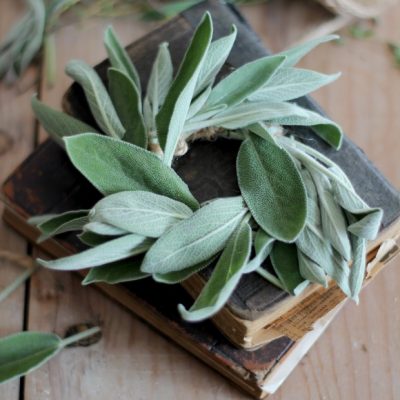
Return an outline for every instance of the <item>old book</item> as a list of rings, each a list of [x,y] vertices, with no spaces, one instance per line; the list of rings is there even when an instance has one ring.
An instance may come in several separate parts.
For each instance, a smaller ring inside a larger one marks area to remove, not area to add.
[[[214,321],[223,333],[234,343],[252,347],[260,345],[265,338],[256,343],[256,333],[268,332],[268,341],[279,336],[267,345],[251,352],[236,348],[209,322],[198,324],[183,323],[176,310],[176,304],[182,303],[188,306],[193,302],[184,289],[156,284],[151,279],[117,286],[99,285],[101,289],[151,324],[235,382],[254,396],[261,397],[274,391],[324,329],[345,299],[335,287],[322,291],[318,288],[304,299],[294,299],[257,277],[249,274],[242,282],[219,319]],[[29,216],[78,208],[91,207],[100,196],[71,165],[63,151],[53,142],[47,141],[32,154],[4,184],[3,193],[6,203],[5,220],[33,241],[38,233],[25,222]],[[196,7],[127,48],[139,69],[142,79],[146,81],[150,64],[155,54],[156,45],[167,38],[171,43],[170,47],[175,60],[179,60],[192,31],[206,8],[210,9],[214,18],[219,20],[216,29],[216,37],[226,33],[232,23],[237,24],[239,33],[237,46],[229,60],[228,68],[266,54],[259,41],[235,11],[216,2],[210,2]],[[331,152],[315,138],[316,146],[338,162],[347,173],[359,192],[370,205],[381,206],[385,211],[384,227],[386,231],[380,240],[386,238],[378,253],[376,245],[371,253],[370,277],[398,253],[398,248],[390,238],[395,237],[399,227],[395,223],[400,211],[399,199],[396,192],[366,159],[362,152],[347,140],[340,153]],[[187,182],[199,200],[237,193],[234,165],[234,159],[238,144],[232,141],[219,140],[213,143],[200,142],[193,145],[189,154],[176,162],[176,169]],[[43,243],[43,248],[53,256],[60,256],[75,252],[83,247],[73,235],[64,235],[54,240]],[[88,118],[86,103],[78,87],[74,85],[64,99],[64,106],[72,113],[84,119]],[[296,315],[310,314],[313,318],[296,320]],[[309,130],[295,130],[298,135],[310,135]],[[324,309],[312,307],[321,299]],[[302,99],[311,107],[316,107],[307,99]],[[274,325],[268,329],[262,329],[272,321]],[[105,64],[100,64],[99,71],[104,71]],[[191,290],[195,291],[198,283],[194,282]],[[196,171],[190,168],[191,163],[197,166]],[[251,332],[256,323],[261,327]],[[157,299],[148,293],[157,293]],[[306,334],[312,324],[313,330]],[[358,167],[353,170],[352,163]],[[332,310],[326,315],[327,308]],[[206,279],[206,273],[200,279]]]

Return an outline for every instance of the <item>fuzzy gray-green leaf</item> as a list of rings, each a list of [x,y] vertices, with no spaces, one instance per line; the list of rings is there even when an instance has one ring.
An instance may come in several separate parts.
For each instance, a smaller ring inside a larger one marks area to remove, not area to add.
[[[127,231],[148,237],[158,238],[174,225],[182,220],[191,216],[193,212],[189,207],[182,203],[164,196],[149,192],[141,191],[126,191],[113,194],[102,199],[95,205],[90,214],[90,220],[105,223]]]
[[[241,145],[237,158],[237,171],[240,190],[254,218],[263,230],[276,239],[288,242],[295,240],[303,228],[306,220],[307,200],[305,189],[300,175],[293,161],[287,152],[272,142],[268,142],[255,135],[250,133],[248,137]]]
[[[98,235],[107,236],[120,236],[128,233],[128,232],[122,229],[112,225],[97,221],[93,221],[86,224],[85,224],[83,228],[83,232],[90,232]]]
[[[147,134],[143,118],[141,107],[141,96],[131,78],[123,72],[113,68],[109,68],[108,73],[109,87],[110,95],[119,118],[126,131],[123,137],[123,140],[143,148],[147,149]]]
[[[173,170],[167,166],[154,154],[141,148],[125,142],[101,135],[89,134],[83,134],[64,139],[66,143],[67,152],[73,164],[99,191],[106,195],[123,191],[140,190],[153,192],[179,201],[194,209],[200,207],[187,186]]]
[[[226,303],[236,287],[243,273],[249,257],[251,249],[251,229],[247,221],[243,221],[232,235],[220,257],[209,279],[190,310],[186,310],[184,306],[179,305],[179,311],[184,320],[191,321],[200,321],[210,317],[217,313]]]
[[[98,246],[86,250],[76,254],[55,260],[47,261],[40,259],[37,260],[39,264],[50,269],[63,270],[76,270],[100,266],[116,261],[124,259],[145,252],[151,245],[152,241],[140,235],[130,234],[107,242]]]
[[[249,261],[245,269],[244,273],[249,273],[253,272],[261,266],[263,262],[267,259],[272,249],[275,239],[269,235],[261,229],[259,229],[256,234],[254,242],[255,254],[254,258]]]
[[[152,273],[165,273],[173,271],[179,271],[185,269],[208,259],[217,253],[222,250],[230,236],[237,226],[247,210],[241,197],[235,197],[231,198],[220,198],[202,207],[189,218],[175,225],[171,229],[158,239],[146,255],[142,267],[142,271]]]
[[[350,291],[353,299],[358,303],[358,297],[361,290],[365,275],[366,267],[366,254],[367,248],[366,243],[366,239],[350,234],[351,242],[352,243],[353,259],[352,265],[350,271],[349,281]]]
[[[55,110],[38,100],[36,96],[33,96],[31,102],[32,108],[36,117],[49,135],[60,145],[64,147],[63,137],[83,133],[97,133],[97,129],[94,128],[81,121],[62,112]]]
[[[94,69],[82,61],[74,60],[68,63],[66,67],[66,73],[82,86],[83,89],[94,118],[103,131],[109,135],[116,138],[121,138],[125,135],[125,130],[121,123],[105,87],[101,80]]]
[[[299,250],[298,251],[299,271],[301,276],[305,279],[311,282],[319,284],[327,288],[327,281],[325,271],[320,266]]]

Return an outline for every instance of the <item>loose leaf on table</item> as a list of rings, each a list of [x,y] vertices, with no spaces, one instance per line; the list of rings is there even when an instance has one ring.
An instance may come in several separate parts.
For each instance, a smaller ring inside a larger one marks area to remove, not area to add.
[[[83,232],[86,233],[86,232],[104,236],[118,236],[123,235],[128,233],[128,232],[122,229],[112,225],[101,222],[95,221],[94,221],[86,223],[83,228]]]
[[[340,73],[331,75],[322,74],[314,71],[296,68],[280,68],[267,82],[261,89],[252,94],[249,98],[250,101],[270,101],[274,102],[281,101],[286,101],[296,99],[320,88],[321,87],[330,83],[337,79],[340,75]]]
[[[206,13],[197,28],[188,49],[187,50],[178,72],[169,90],[164,103],[159,112],[156,118],[158,138],[161,146],[164,151],[164,161],[167,165],[171,164],[177,144],[182,134],[183,128],[194,92],[200,69],[204,60],[211,41],[213,29],[210,13]]]
[[[147,128],[154,130],[156,129],[155,118],[160,108],[164,103],[166,97],[171,85],[173,78],[173,66],[170,53],[168,49],[168,43],[162,43],[159,48],[156,58],[151,71],[147,87],[145,102],[148,102],[149,107],[149,111],[143,110],[150,114],[147,118]]]
[[[46,261],[41,259],[37,260],[39,264],[50,269],[63,270],[76,270],[101,266],[116,261],[125,259],[135,255],[143,253],[149,249],[153,241],[140,235],[130,234],[116,239],[111,240],[103,244],[88,249],[76,254],[55,260]]]
[[[171,229],[158,239],[145,256],[142,267],[142,271],[150,273],[164,273],[183,270],[209,259],[223,249],[230,236],[240,222],[247,210],[241,197],[233,197],[231,198],[222,198],[215,200],[204,206],[197,211],[189,218],[175,225]]]
[[[62,112],[55,110],[38,100],[36,96],[33,96],[31,102],[32,108],[36,117],[49,135],[60,145],[64,147],[63,137],[83,133],[97,133],[97,129],[94,128],[81,121]]]
[[[150,275],[142,272],[140,269],[143,257],[136,257],[136,258],[117,261],[112,263],[91,269],[85,278],[82,282],[83,285],[86,285],[97,282],[104,282],[110,284],[114,284],[133,281],[146,278]]]
[[[263,262],[267,259],[272,249],[275,239],[269,235],[261,229],[259,229],[256,234],[254,242],[255,255],[248,263],[245,268],[244,273],[249,273],[253,272],[261,266]]]
[[[104,43],[112,66],[128,75],[131,78],[135,85],[139,94],[141,94],[141,88],[139,75],[135,67],[126,51],[120,43],[112,27],[111,26],[107,28],[104,37]]]
[[[66,67],[66,73],[82,86],[83,89],[94,118],[102,130],[107,134],[115,138],[121,138],[125,135],[125,130],[121,123],[106,89],[103,83],[94,69],[82,61],[74,60],[68,63]]]
[[[285,59],[284,57],[276,56],[269,56],[247,63],[234,71],[216,85],[213,89],[204,108],[209,108],[221,104],[225,104],[229,107],[239,104],[263,86],[273,75],[280,66],[281,66]]]
[[[325,271],[317,264],[298,249],[297,253],[299,264],[299,271],[301,276],[305,279],[311,282],[319,284],[327,288],[327,281]]]
[[[182,203],[164,196],[149,192],[141,191],[126,191],[110,195],[99,201],[94,207],[90,213],[90,220],[105,223],[127,231],[148,237],[152,237],[156,238],[160,236],[178,222],[191,216],[193,212],[189,207]]]
[[[247,221],[243,220],[237,229],[232,235],[221,255],[213,271],[211,276],[202,290],[192,307],[188,310],[182,305],[178,306],[179,311],[184,320],[191,321],[200,321],[210,317],[217,313],[225,304],[238,284],[250,255],[251,247],[251,229]]]
[[[237,34],[237,29],[233,24],[232,28],[232,32],[230,34],[212,42],[207,52],[207,54],[203,64],[201,68],[195,90],[195,94],[202,92],[205,88],[213,83],[218,73],[223,66],[230,53],[236,38]]]
[[[174,271],[166,273],[157,273],[153,274],[153,279],[157,282],[167,284],[176,284],[182,282],[187,279],[191,276],[200,271],[208,266],[214,261],[216,257],[213,257],[208,260],[199,263],[195,265],[179,271]]]
[[[251,133],[241,145],[237,157],[237,171],[240,190],[254,218],[263,230],[276,239],[288,242],[295,240],[303,228],[306,220],[307,204],[306,192],[300,175],[292,159],[287,152],[272,142],[268,142]]]
[[[95,327],[62,340],[56,334],[36,332],[23,332],[11,335],[0,339],[0,383],[23,376],[38,368],[54,356],[65,347],[69,345],[99,332],[99,328]]]
[[[162,162],[155,154],[134,145],[101,135],[91,134],[84,134],[71,137],[65,139],[67,152],[73,164],[99,191],[106,195],[122,191],[139,190],[148,191],[169,197],[185,204],[195,210],[199,207],[198,203],[191,193],[188,187],[176,173]]]
[[[309,282],[300,275],[297,253],[297,248],[295,244],[289,244],[281,242],[276,242],[273,248],[270,256],[272,265],[276,274],[283,285],[286,291],[293,295],[298,295],[307,287]]]
[[[123,72],[114,68],[110,68],[108,71],[109,89],[111,98],[121,122],[125,129],[123,140],[143,148],[147,149],[147,134],[141,110],[141,96],[131,78]]]
[[[78,210],[76,211],[69,211],[61,214],[55,215],[47,215],[36,217],[30,218],[28,221],[30,224],[35,225],[42,233],[37,240],[38,244],[56,235],[67,232],[81,230],[88,221],[88,210]]]

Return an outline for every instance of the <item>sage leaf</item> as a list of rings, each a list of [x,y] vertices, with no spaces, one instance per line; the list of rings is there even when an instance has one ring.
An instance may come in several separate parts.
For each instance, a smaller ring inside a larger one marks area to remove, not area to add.
[[[150,275],[140,271],[141,261],[142,263],[142,257],[138,257],[138,258],[122,260],[98,267],[92,268],[81,283],[84,285],[100,282],[111,284],[115,284],[143,279]]]
[[[99,332],[99,328],[96,327],[61,340],[57,335],[49,333],[33,332],[22,332],[5,337],[0,339],[0,383],[23,376],[38,368],[54,356],[65,347],[72,343],[76,342]]]
[[[148,125],[148,129],[155,130],[156,128],[156,124],[155,119],[161,106],[163,105],[168,92],[171,86],[173,78],[173,66],[170,53],[168,49],[168,43],[162,43],[159,48],[156,58],[151,71],[146,93],[145,102],[148,102],[151,116],[151,124]]]
[[[111,98],[121,122],[125,129],[123,140],[143,148],[147,149],[147,134],[143,118],[141,107],[141,97],[133,81],[125,73],[111,67],[108,71],[109,89]]]
[[[174,171],[163,163],[157,156],[148,151],[128,143],[101,135],[91,134],[83,134],[65,138],[66,148],[70,159],[74,165],[100,192],[106,195],[123,191],[140,190],[148,191],[174,199],[183,203],[195,210],[199,207],[198,203],[191,193],[188,187]]]
[[[249,273],[253,272],[259,268],[269,255],[272,249],[275,239],[269,235],[261,229],[259,229],[256,234],[254,244],[255,252],[255,256],[250,260],[245,268],[244,273]]]
[[[210,46],[203,64],[201,68],[195,90],[195,94],[202,92],[207,87],[213,83],[218,73],[223,66],[231,51],[237,35],[237,29],[233,24],[231,33],[215,41],[211,42]]]
[[[88,221],[88,210],[79,210],[77,211],[69,211],[61,214],[55,215],[41,216],[40,219],[34,217],[28,220],[28,223],[35,225],[42,233],[37,240],[37,243],[40,243],[56,235],[67,232],[81,230]],[[38,224],[34,223],[38,221]]]
[[[251,133],[241,145],[237,157],[237,170],[239,186],[243,197],[254,218],[261,228],[271,236],[281,241],[290,242],[296,239],[305,225],[307,209],[307,199],[305,189],[300,175],[292,159],[287,152],[272,142],[268,142]]]
[[[79,120],[64,113],[53,109],[38,100],[36,96],[33,96],[31,102],[32,108],[36,117],[49,135],[50,135],[52,139],[56,141],[59,145],[64,146],[63,137],[83,133],[97,133],[96,129]]]
[[[187,116],[187,120],[189,120],[195,116],[201,109],[204,105],[208,98],[211,92],[212,88],[211,84],[202,92],[198,95],[196,99],[191,103]]]
[[[164,103],[159,112],[156,118],[158,138],[160,144],[164,151],[164,161],[167,165],[171,164],[177,144],[181,136],[189,108],[194,92],[200,69],[207,53],[211,40],[213,29],[211,17],[207,11],[196,30],[176,76],[169,90]]]
[[[233,233],[221,255],[209,279],[190,310],[186,310],[184,306],[180,304],[178,309],[183,319],[191,322],[204,320],[216,314],[226,303],[239,282],[250,255],[251,247],[251,229],[247,221],[243,220],[236,231]]]
[[[97,246],[106,242],[113,239],[113,236],[103,235],[97,234],[89,231],[85,231],[78,235],[79,240],[86,245],[90,247],[92,247]]]
[[[230,74],[216,85],[213,89],[204,108],[208,108],[220,104],[226,104],[229,108],[242,102],[259,89],[271,78],[277,69],[281,66],[285,59],[284,57],[276,56],[269,56],[245,64]]]
[[[115,68],[123,72],[131,78],[135,85],[139,94],[141,94],[141,88],[139,75],[136,69],[129,56],[124,48],[120,43],[112,27],[110,25],[105,32],[104,38],[104,42],[110,61],[111,65]]]
[[[327,35],[313,39],[301,44],[279,53],[278,55],[287,57],[286,58],[284,63],[284,67],[291,67],[298,63],[300,59],[320,44],[328,42],[334,40],[338,39],[340,37],[337,35]]]
[[[293,295],[298,295],[308,286],[309,282],[300,275],[297,254],[297,248],[295,244],[289,244],[281,242],[276,242],[272,250],[270,257],[272,265],[276,274],[283,285],[286,291]]]
[[[108,224],[129,232],[134,233],[148,237],[152,237],[156,238],[162,235],[178,222],[191,216],[193,212],[189,207],[182,203],[164,196],[149,192],[141,191],[126,191],[113,194],[102,199],[95,205],[90,214],[90,220]]]
[[[301,276],[305,279],[311,282],[319,284],[327,288],[327,281],[325,272],[320,266],[299,250],[298,249],[298,253],[299,271]]]
[[[143,272],[154,273],[164,273],[183,270],[206,260],[213,256],[223,249],[230,236],[240,222],[247,210],[241,197],[233,197],[231,198],[221,198],[213,201],[202,207],[189,218],[173,226],[170,230],[160,237],[146,254],[141,268]]]
[[[293,100],[299,98],[332,82],[340,76],[340,73],[331,75],[322,74],[314,71],[296,68],[279,68],[276,73],[272,76],[262,88],[254,93],[249,98],[250,101],[269,101],[273,102]]]
[[[128,258],[135,255],[140,254],[148,250],[151,245],[152,241],[140,235],[130,234],[107,242],[98,246],[86,250],[76,254],[55,260],[47,261],[40,259],[37,260],[39,264],[50,269],[61,270],[77,270],[101,266],[112,262]]]
[[[128,232],[122,229],[112,225],[97,221],[91,221],[84,225],[83,229],[84,233],[87,232],[93,233],[98,235],[107,236],[117,236],[127,234]]]
[[[321,214],[320,210],[317,190],[314,182],[310,173],[307,169],[303,168],[300,171],[306,190],[307,196],[307,222],[315,226],[321,226]]]
[[[187,279],[191,276],[200,271],[208,266],[214,261],[216,257],[213,257],[208,260],[199,263],[195,265],[179,271],[174,271],[166,273],[157,273],[153,274],[153,279],[157,282],[167,284],[176,284],[182,282]]]
[[[352,245],[353,256],[353,260],[350,271],[349,282],[350,290],[352,298],[357,304],[359,300],[359,294],[361,290],[365,275],[366,267],[366,239],[350,234],[351,241]]]
[[[121,138],[125,135],[125,130],[120,121],[105,87],[95,70],[82,61],[76,60],[71,60],[66,67],[66,73],[82,86],[83,89],[94,118],[102,130],[107,134],[115,138]]]

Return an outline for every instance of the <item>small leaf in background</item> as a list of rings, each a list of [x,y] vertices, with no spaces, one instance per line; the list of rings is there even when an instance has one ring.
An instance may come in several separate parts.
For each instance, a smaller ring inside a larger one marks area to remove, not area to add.
[[[110,284],[114,284],[139,280],[151,276],[148,274],[141,272],[140,268],[143,257],[135,257],[137,258],[117,261],[112,263],[91,269],[82,282],[83,285],[86,285],[97,282],[104,282]]]
[[[207,108],[220,104],[225,104],[229,107],[239,104],[259,89],[264,86],[273,75],[277,71],[284,61],[286,57],[274,56],[268,56],[245,64],[234,71],[216,85],[213,89],[209,97],[205,106]]]
[[[213,201],[202,207],[189,218],[177,224],[157,240],[150,250],[146,253],[142,267],[142,271],[150,273],[164,273],[183,270],[208,259],[216,254],[223,249],[230,236],[240,222],[247,210],[241,197],[233,197],[231,198],[221,198]]]
[[[81,121],[62,112],[53,109],[49,107],[33,96],[31,100],[31,105],[36,117],[49,135],[50,135],[52,139],[62,146],[64,146],[63,137],[83,133],[97,133],[97,129],[94,128]]]
[[[153,192],[180,201],[195,210],[200,206],[186,185],[174,170],[165,165],[156,155],[146,150],[128,143],[101,135],[91,134],[84,134],[65,138],[66,148],[70,159],[74,165],[100,192],[106,195],[123,191],[140,190]]]
[[[181,137],[186,118],[194,92],[200,69],[206,56],[211,41],[213,30],[211,15],[207,12],[202,19],[195,32],[174,80],[166,97],[165,101],[156,118],[158,138],[161,146],[164,151],[164,161],[167,165],[171,164],[178,142]]]
[[[250,255],[251,247],[251,229],[247,221],[243,220],[228,242],[219,259],[209,279],[189,311],[183,305],[179,305],[178,308],[181,315],[186,321],[200,321],[208,318],[216,314],[226,303],[239,282]]]
[[[125,129],[125,133],[122,139],[137,146],[147,149],[147,134],[143,119],[141,107],[141,97],[133,81],[123,72],[113,68],[109,68],[108,73],[109,89],[111,98],[119,118]]]
[[[287,152],[272,142],[268,142],[251,133],[241,145],[237,158],[237,171],[240,190],[254,218],[263,230],[276,239],[288,242],[295,240],[303,229],[306,220],[307,204],[306,192],[300,175],[292,159]]]
[[[119,70],[123,72],[131,78],[137,88],[137,92],[141,95],[141,88],[139,75],[129,56],[124,48],[120,43],[112,27],[110,25],[107,29],[104,36],[104,44],[106,48],[109,58],[111,64],[114,68]]]
[[[295,244],[289,244],[281,242],[276,242],[273,248],[270,256],[272,265],[276,274],[283,285],[286,291],[293,295],[298,295],[308,286],[309,282],[300,275],[297,253],[297,248]]]
[[[41,259],[37,260],[39,264],[50,269],[63,270],[77,270],[100,266],[116,261],[128,258],[135,255],[143,253],[148,250],[152,243],[152,240],[151,240],[139,235],[131,234],[115,239],[114,239],[93,248],[88,249],[76,254],[55,260],[46,261]]]
[[[37,332],[23,332],[11,335],[0,339],[0,383],[23,376],[38,368],[54,356],[61,350],[71,344],[98,333],[100,329],[96,327],[63,339],[54,334]]]
[[[121,138],[125,135],[125,130],[120,121],[113,104],[103,83],[94,69],[82,61],[76,60],[71,60],[66,67],[66,73],[82,86],[87,100],[93,116],[97,123],[105,133],[115,138]]]
[[[357,23],[349,27],[349,32],[352,37],[358,39],[366,39],[372,37],[374,34],[374,30],[370,27],[360,23]]]
[[[299,270],[301,276],[305,279],[311,282],[319,284],[327,288],[327,280],[325,272],[320,266],[304,254],[298,249],[297,252],[298,252]]]
[[[152,237],[156,238],[160,236],[178,222],[191,216],[193,212],[189,207],[182,203],[164,196],[149,192],[141,191],[131,191],[129,192],[119,192],[106,197],[98,202],[93,208],[90,214],[90,220],[105,223],[127,231],[148,237]]]
[[[249,273],[253,272],[259,268],[269,255],[272,249],[275,239],[269,235],[261,229],[259,229],[256,234],[254,242],[255,256],[250,260],[246,266],[244,273]]]
[[[388,43],[388,47],[391,52],[392,53],[395,64],[399,69],[400,67],[400,45],[393,43]]]

